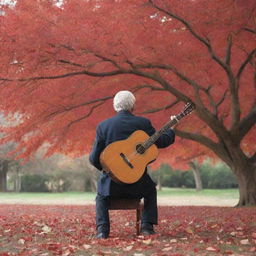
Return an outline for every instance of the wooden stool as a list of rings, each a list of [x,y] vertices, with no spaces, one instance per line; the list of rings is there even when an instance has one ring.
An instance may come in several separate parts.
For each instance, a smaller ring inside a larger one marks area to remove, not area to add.
[[[136,234],[139,235],[140,233],[140,224],[142,212],[144,206],[140,198],[132,199],[115,199],[111,198],[110,201],[109,206],[109,210],[130,210],[135,209],[136,211]]]

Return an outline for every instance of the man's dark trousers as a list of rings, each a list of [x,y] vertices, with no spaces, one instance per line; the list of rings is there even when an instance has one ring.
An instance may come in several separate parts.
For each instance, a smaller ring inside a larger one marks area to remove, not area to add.
[[[108,211],[110,198],[144,198],[144,209],[143,209],[141,222],[146,223],[157,224],[158,215],[157,208],[157,195],[155,185],[152,181],[152,185],[147,187],[146,190],[144,186],[144,191],[140,191],[140,193],[134,189],[133,190],[133,185],[120,185],[113,182],[111,185],[110,196],[105,196],[97,193],[96,202],[96,224],[97,228],[104,225],[109,228],[110,225],[109,220],[109,213]],[[131,190],[128,190],[129,186],[130,186]]]

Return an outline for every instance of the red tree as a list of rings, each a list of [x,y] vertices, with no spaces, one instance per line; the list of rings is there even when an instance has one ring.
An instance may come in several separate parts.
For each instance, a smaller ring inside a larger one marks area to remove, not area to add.
[[[176,132],[180,138],[175,147],[160,155],[170,163],[179,164],[184,160],[202,154],[216,156],[229,165],[237,177],[240,193],[239,205],[256,205],[256,163],[255,142],[256,103],[255,92],[256,88],[255,49],[256,28],[255,20],[256,4],[254,0],[217,0],[213,1],[201,0],[182,1],[178,0],[84,1],[80,0],[64,1],[62,5],[56,6],[56,1],[39,0],[18,1],[12,8],[2,7],[1,26],[1,69],[0,106],[6,117],[10,118],[9,126],[1,128],[6,135],[2,142],[13,140],[19,143],[18,150],[21,157],[27,157],[34,152],[44,143],[49,143],[48,155],[57,151],[81,155],[90,150],[95,127],[99,121],[112,115],[112,97],[119,89],[130,89],[136,94],[137,100],[136,113],[148,114],[156,127],[160,127],[169,115],[178,113],[182,108],[183,102],[193,101],[197,108],[195,114],[181,122]]]

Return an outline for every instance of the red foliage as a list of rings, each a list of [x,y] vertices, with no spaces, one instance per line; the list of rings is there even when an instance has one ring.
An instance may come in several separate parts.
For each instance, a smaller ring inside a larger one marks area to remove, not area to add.
[[[157,234],[151,237],[135,236],[135,211],[128,211],[124,214],[120,211],[110,211],[111,227],[110,239],[104,240],[97,240],[93,238],[95,233],[94,206],[47,206],[25,205],[1,205],[0,212],[0,256],[20,255],[97,255],[153,255],[157,256],[172,255],[255,255],[256,247],[256,218],[254,208],[242,208],[241,209],[212,207],[159,207],[160,221],[156,228]]]
[[[114,114],[112,108],[111,97],[120,89],[134,90],[137,98],[136,114],[162,107],[163,111],[149,115],[156,127],[160,127],[171,114],[176,114],[182,109],[183,103],[176,104],[170,109],[167,105],[175,101],[194,100],[200,107],[200,111],[180,123],[179,129],[191,133],[198,133],[217,142],[218,131],[216,132],[202,113],[211,112],[217,120],[228,129],[234,124],[233,88],[238,94],[241,118],[248,116],[255,101],[255,85],[253,81],[255,66],[253,55],[255,48],[255,21],[252,17],[255,13],[255,0],[215,0],[179,1],[181,0],[155,1],[138,0],[134,1],[87,1],[79,0],[65,1],[60,8],[48,1],[17,1],[16,6],[5,10],[5,15],[0,16],[1,50],[1,60],[0,79],[2,83],[0,90],[0,106],[4,111],[5,115],[16,120],[13,127],[1,130],[8,133],[3,142],[13,140],[19,143],[20,157],[28,157],[44,143],[49,143],[48,155],[58,151],[74,154],[82,154],[89,151],[93,140],[95,127],[99,121]],[[175,152],[176,158],[170,158],[171,151],[166,155],[162,154],[163,159],[173,163],[180,162],[198,154],[212,154],[209,149],[193,142],[178,141]],[[255,137],[255,127],[251,126],[241,144],[246,154],[250,155],[254,153],[256,143],[250,143]],[[240,84],[234,89],[230,84],[230,74],[236,76],[241,70],[239,78],[235,77]],[[169,84],[166,89],[161,81],[165,81]],[[176,19],[169,13],[177,15]],[[196,38],[191,31],[200,37]],[[185,23],[177,17],[184,19]]]

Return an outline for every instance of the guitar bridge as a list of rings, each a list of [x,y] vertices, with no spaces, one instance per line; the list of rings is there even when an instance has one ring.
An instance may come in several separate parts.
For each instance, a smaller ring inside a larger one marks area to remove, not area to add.
[[[126,164],[132,169],[134,168],[134,167],[126,156],[122,153],[120,153],[120,155]]]

